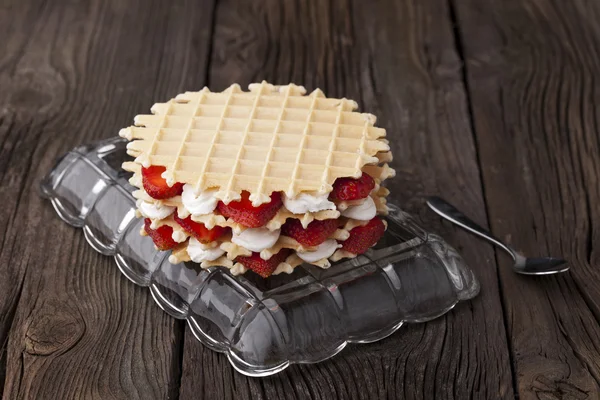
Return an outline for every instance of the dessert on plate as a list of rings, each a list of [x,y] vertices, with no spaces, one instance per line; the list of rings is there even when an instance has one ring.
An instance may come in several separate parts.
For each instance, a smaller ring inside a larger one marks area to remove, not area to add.
[[[374,115],[355,112],[357,105],[353,100],[328,98],[318,89],[307,95],[305,88],[293,84],[276,86],[264,82],[249,85],[249,92],[243,92],[236,83],[218,94],[205,88],[197,92],[186,92],[165,103],[156,103],[151,110],[153,115],[137,115],[133,126],[120,130],[120,136],[128,139],[128,153],[136,160],[122,164],[125,170],[134,172],[130,182],[139,189],[132,193],[137,200],[137,215],[145,219],[141,234],[150,236],[159,250],[171,250],[170,262],[192,261],[204,267],[223,266],[238,274],[251,270],[264,277],[283,272],[289,273],[303,261],[326,269],[334,261],[364,253],[380,239],[387,226],[381,215],[387,214],[386,197],[390,192],[380,184],[395,173],[387,164],[392,158],[384,129],[376,127]]]

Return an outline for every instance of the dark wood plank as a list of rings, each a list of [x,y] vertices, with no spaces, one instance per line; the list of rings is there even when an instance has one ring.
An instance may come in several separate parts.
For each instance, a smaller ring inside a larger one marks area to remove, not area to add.
[[[243,85],[264,79],[275,83],[300,82],[310,90],[320,86],[328,95],[355,98],[363,109],[378,115],[381,126],[387,128],[395,155],[394,167],[399,171],[392,185],[393,200],[420,214],[423,206],[420,196],[427,193],[450,193],[459,206],[471,210],[478,219],[486,217],[461,72],[461,63],[456,52],[447,3],[441,0],[395,2],[329,1],[309,2],[264,0],[255,2],[224,0],[218,3],[209,79],[212,90],[221,90],[236,81]],[[473,244],[472,237],[439,225],[439,220],[424,213],[431,227],[442,231],[451,242],[461,249],[481,280],[483,293],[474,301],[460,306],[445,317],[430,323],[405,327],[390,338],[374,344],[351,346],[333,359],[316,365],[293,366],[278,375],[261,379],[249,379],[235,372],[224,357],[203,347],[188,333],[185,341],[181,398],[269,399],[398,398],[444,399],[449,398],[513,398],[509,357],[492,248]]]
[[[0,86],[0,196],[3,200],[0,217],[0,386],[5,382],[4,398],[165,398],[178,396],[182,324],[169,317],[154,304],[146,289],[138,288],[122,277],[111,259],[96,254],[85,241],[81,231],[69,227],[57,218],[49,203],[40,199],[37,193],[40,178],[48,172],[57,156],[78,144],[116,135],[119,128],[131,124],[133,115],[147,110],[156,99],[166,99],[185,89],[204,84],[211,29],[213,1],[184,1],[173,3],[158,1],[102,1],[83,2],[4,2],[0,7]]]
[[[600,8],[597,2],[516,0],[512,1],[455,1],[466,61],[466,66],[491,226],[497,234],[512,242],[527,255],[555,254],[571,260],[572,268],[568,275],[550,278],[529,279],[515,275],[509,270],[510,260],[503,255],[499,256],[502,292],[506,308],[510,342],[516,367],[517,390],[522,399],[596,398],[600,392],[600,282],[598,243],[600,212],[597,206],[600,200],[600,147],[597,104],[600,99],[600,84],[596,76],[600,62],[600,31],[597,24]]]

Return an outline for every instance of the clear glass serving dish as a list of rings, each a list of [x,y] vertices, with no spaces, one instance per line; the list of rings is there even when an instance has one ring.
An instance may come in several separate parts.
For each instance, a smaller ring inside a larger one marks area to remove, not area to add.
[[[113,257],[122,273],[134,283],[149,288],[157,304],[175,318],[186,319],[192,332],[205,345],[217,351],[226,353],[231,364],[241,373],[252,376],[266,376],[282,370],[292,363],[314,363],[330,358],[343,349],[347,343],[367,343],[382,339],[395,332],[406,322],[422,322],[438,317],[453,308],[459,301],[473,298],[479,291],[479,283],[457,252],[439,237],[424,231],[405,213],[393,205],[387,219],[389,226],[385,236],[374,249],[354,259],[336,262],[328,270],[304,264],[290,274],[283,274],[264,279],[253,273],[233,277],[226,268],[202,269],[195,263],[170,264],[167,253],[156,250],[150,238],[139,235],[144,220],[135,218],[135,205],[128,173],[121,169],[121,163],[128,158],[125,151],[126,141],[118,137],[92,145],[79,147],[63,156],[41,184],[42,195],[51,201],[60,218],[71,225],[82,228],[89,244],[98,252]]]

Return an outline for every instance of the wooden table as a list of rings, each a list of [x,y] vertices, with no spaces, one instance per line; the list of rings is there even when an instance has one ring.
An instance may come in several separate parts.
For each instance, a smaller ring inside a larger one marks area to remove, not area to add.
[[[7,0],[0,1],[0,240],[0,391],[6,399],[168,398],[197,399],[415,399],[596,399],[600,397],[600,252],[600,137],[598,133],[600,89],[600,2],[579,0],[320,0],[316,1],[242,0],[126,0],[63,1]],[[234,371],[224,356],[199,345],[183,322],[170,318],[156,306],[147,291],[127,281],[110,260],[89,248],[81,231],[60,222],[49,203],[38,196],[38,183],[57,157],[77,145],[113,136],[157,101],[165,101],[180,92],[208,86],[219,91],[235,81],[243,85],[264,79],[276,83],[294,82],[357,100],[363,110],[377,114],[391,141],[398,176],[391,185],[393,200],[418,216],[460,250],[482,283],[481,294],[443,317],[425,324],[406,326],[387,339],[368,345],[351,345],[333,359],[316,365],[296,365],[269,379],[248,378]],[[527,278],[512,273],[510,259],[484,243],[443,223],[424,207],[422,195],[441,194],[528,255],[562,255],[573,263],[570,273],[555,277]]]

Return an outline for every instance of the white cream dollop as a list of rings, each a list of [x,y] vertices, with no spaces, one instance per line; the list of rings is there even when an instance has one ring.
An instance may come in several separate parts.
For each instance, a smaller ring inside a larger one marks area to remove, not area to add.
[[[217,206],[218,200],[215,196],[217,189],[208,189],[197,195],[195,194],[193,186],[188,184],[184,184],[183,191],[181,196],[184,207],[191,215],[204,215],[212,213]]]
[[[169,216],[175,211],[175,207],[169,206],[163,204],[159,204],[151,203],[143,201],[138,201],[138,208],[141,213],[144,217],[149,218],[153,220],[161,220]]]
[[[341,213],[342,216],[358,220],[365,221],[370,220],[375,217],[377,212],[375,204],[371,197],[367,197],[363,203],[359,205],[349,207]]]
[[[336,210],[336,207],[334,203],[328,200],[328,196],[326,195],[317,196],[306,193],[300,193],[299,195],[293,198],[289,198],[284,193],[283,202],[287,210],[295,214],[304,214],[308,212],[316,212],[324,210]]]
[[[266,228],[249,228],[239,233],[240,234],[233,232],[231,241],[236,244],[253,252],[261,252],[261,251],[272,247],[278,241],[280,234],[280,230],[271,231]]]
[[[211,247],[210,245],[206,245],[200,242],[194,238],[190,238],[187,248],[187,252],[193,262],[200,263],[204,261],[213,261],[225,254],[225,251],[217,247]]]
[[[329,239],[318,245],[316,250],[312,251],[302,252],[297,252],[298,257],[307,262],[315,262],[322,259],[330,257],[338,248],[343,246],[333,239]]]

